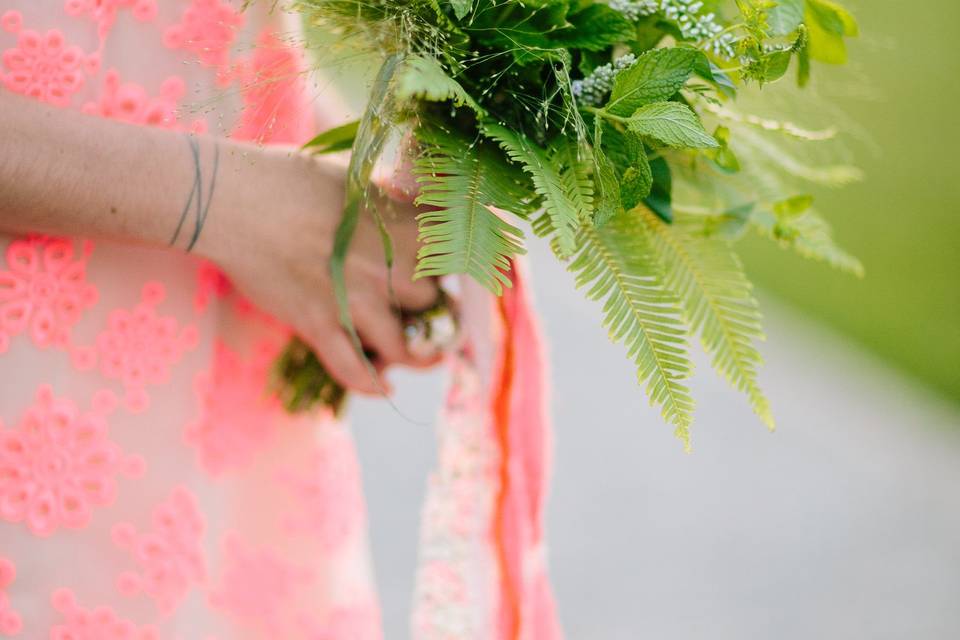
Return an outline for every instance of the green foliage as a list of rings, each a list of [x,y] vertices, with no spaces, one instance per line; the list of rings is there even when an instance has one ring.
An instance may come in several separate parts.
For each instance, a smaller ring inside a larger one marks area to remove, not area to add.
[[[471,11],[473,7],[473,0],[448,0],[457,18],[461,20],[467,16]]]
[[[419,215],[421,247],[416,276],[420,277],[462,273],[469,275],[496,295],[500,294],[503,286],[510,286],[510,280],[506,275],[510,267],[509,258],[525,252],[521,245],[522,231],[506,222],[490,210],[491,206],[506,209],[513,208],[527,196],[523,183],[493,145],[480,141],[466,139],[454,131],[446,131],[436,126],[424,125],[417,132],[417,138],[423,147],[416,161],[414,171],[421,188],[417,203],[430,207]]]
[[[439,61],[419,55],[411,55],[404,60],[403,67],[398,74],[396,92],[397,97],[404,100],[420,99],[432,102],[451,102],[456,106],[468,106],[482,116],[483,110],[469,93],[455,80],[447,75]]]
[[[677,434],[689,448],[689,431],[694,403],[683,381],[690,376],[692,369],[687,352],[686,331],[683,325],[679,300],[665,288],[660,266],[654,259],[645,225],[640,210],[632,210],[614,218],[601,228],[584,225],[578,237],[578,252],[568,268],[576,275],[577,288],[585,288],[587,297],[603,303],[604,324],[612,340],[623,343],[627,347],[628,357],[636,363],[638,380],[644,386],[651,401],[661,407],[664,418],[675,426]]]
[[[518,162],[530,176],[537,193],[542,199],[543,208],[550,218],[558,247],[562,255],[569,255],[575,249],[575,233],[581,221],[589,219],[592,215],[592,191],[587,180],[585,184],[580,178],[581,169],[575,161],[571,164],[566,142],[561,142],[553,153],[549,153],[523,136],[499,125],[487,123],[482,127],[485,134],[499,143],[513,161]]]
[[[863,266],[834,243],[827,223],[813,208],[802,183],[841,185],[859,176],[846,165],[802,162],[784,142],[814,144],[832,136],[729,108],[746,94],[745,84],[759,88],[785,77],[796,57],[798,85],[808,83],[815,62],[839,63],[846,59],[845,39],[858,34],[855,19],[834,0],[739,0],[724,2],[609,3],[595,0],[299,0],[310,22],[332,24],[344,38],[358,38],[386,58],[364,117],[355,132],[345,214],[337,236],[332,266],[342,322],[351,332],[341,269],[371,169],[393,127],[413,128],[420,147],[414,170],[421,187],[419,277],[466,273],[497,295],[510,283],[510,260],[524,251],[521,223],[529,221],[535,235],[548,238],[558,258],[566,261],[589,298],[603,302],[603,319],[612,339],[623,343],[650,398],[688,443],[693,402],[683,381],[691,374],[686,337],[697,335],[718,371],[746,395],[762,420],[772,427],[770,406],[756,383],[760,357],[753,343],[762,337],[759,309],[732,242],[753,231],[788,249],[859,276]],[[345,148],[355,131],[348,127],[321,134],[310,145],[317,153]]]
[[[621,203],[624,209],[632,209],[649,196],[653,185],[652,171],[643,141],[638,134],[626,129],[621,131],[608,123],[603,123],[602,145],[612,159],[612,165],[616,173]]]
[[[752,286],[746,277],[740,259],[727,241],[701,236],[680,224],[669,225],[642,207],[639,213],[651,237],[655,254],[664,271],[664,286],[682,303],[685,319],[692,334],[699,334],[702,345],[711,357],[714,368],[738,389],[746,393],[755,412],[770,429],[775,426],[769,403],[757,384],[757,368],[763,361],[753,342],[763,338],[759,306],[752,294]]]
[[[661,143],[676,148],[712,148],[719,147],[717,141],[707,134],[696,114],[686,105],[675,102],[656,102],[639,107],[625,122],[631,132],[652,138]]]
[[[635,35],[635,27],[621,14],[602,4],[590,4],[584,10],[572,15],[568,18],[569,27],[559,32],[556,40],[559,45],[569,49],[580,49],[591,52],[602,51],[614,45],[630,40]]]
[[[856,37],[859,33],[859,28],[853,16],[838,4],[829,0],[806,0],[806,24],[809,31],[809,51],[812,58],[819,61],[831,64],[842,64],[846,62],[847,56],[844,37]]]
[[[864,277],[864,269],[860,261],[835,244],[829,224],[814,211],[808,210],[801,215],[766,214],[759,212],[751,216],[750,224],[763,235],[777,241],[782,246],[793,250],[805,258],[824,262],[834,268],[858,277]]]
[[[668,100],[681,89],[693,72],[696,64],[703,54],[697,50],[681,48],[656,49],[640,56],[635,64],[617,75],[609,101],[604,108],[607,112],[619,116],[629,116],[642,106],[649,103]]]
[[[804,18],[804,0],[779,0],[776,6],[772,8],[768,11],[767,18],[770,34],[776,36],[786,36],[794,32],[801,24]]]
[[[343,216],[335,231],[330,267],[335,298],[338,305],[340,323],[348,334],[358,353],[362,353],[362,345],[349,311],[344,269],[348,250],[362,211],[373,168],[381,153],[389,132],[389,124],[396,108],[392,87],[400,60],[397,55],[388,57],[379,71],[371,92],[370,103],[359,123],[347,172],[346,197]],[[393,257],[392,244],[377,211],[374,207],[371,212],[376,218],[379,226],[388,268],[392,266]],[[365,359],[365,363],[370,371],[372,377],[376,378],[372,363]]]

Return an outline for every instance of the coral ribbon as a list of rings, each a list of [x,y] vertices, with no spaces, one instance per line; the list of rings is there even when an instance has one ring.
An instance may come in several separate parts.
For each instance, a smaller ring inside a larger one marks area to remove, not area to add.
[[[546,364],[536,320],[524,286],[521,264],[515,263],[512,270],[513,287],[506,290],[497,303],[501,347],[493,386],[492,407],[494,436],[500,450],[499,488],[493,514],[492,537],[500,575],[500,594],[497,624],[499,640],[555,640],[561,637],[543,556],[543,507],[549,472],[551,436],[546,407]]]

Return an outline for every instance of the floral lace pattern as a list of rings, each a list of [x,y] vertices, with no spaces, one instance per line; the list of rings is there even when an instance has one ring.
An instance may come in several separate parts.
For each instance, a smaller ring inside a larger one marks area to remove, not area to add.
[[[118,475],[136,477],[144,472],[144,461],[140,457],[127,455],[109,438],[106,417],[98,411],[81,412],[71,400],[55,397],[49,385],[38,389],[35,402],[15,427],[0,430],[0,518],[12,522],[23,522],[37,536],[49,536],[60,528],[82,529],[89,522],[94,508],[109,505],[115,497]]]
[[[18,34],[17,45],[3,52],[2,63],[6,70],[2,77],[4,86],[10,91],[48,102],[57,106],[68,106],[73,96],[85,82],[84,65],[87,55],[77,46],[68,44],[61,31],[53,30],[42,33],[29,29],[23,29],[19,14],[9,10],[0,19],[0,24],[5,30]]]
[[[205,65],[215,67],[226,67],[229,62],[231,46],[235,40],[237,29],[243,25],[243,16],[232,7],[218,0],[195,0],[184,11],[180,22],[167,28],[163,36],[164,44],[172,49],[184,49],[193,53]]]
[[[159,631],[151,625],[139,626],[129,620],[120,618],[114,610],[108,607],[101,607],[91,610],[86,609],[78,604],[74,593],[71,589],[62,588],[55,591],[51,598],[53,606],[64,618],[63,622],[52,627],[49,636],[52,640],[160,640]]]
[[[159,282],[150,282],[144,285],[141,303],[132,309],[115,309],[108,315],[108,326],[96,338],[96,350],[101,372],[106,378],[120,381],[126,390],[126,403],[130,410],[138,412],[146,409],[150,402],[145,388],[149,385],[162,385],[169,379],[171,367],[180,360],[184,352],[194,347],[198,339],[196,327],[190,325],[181,328],[177,319],[171,316],[160,316],[156,311],[156,306],[165,298],[165,287]]]
[[[185,255],[68,238],[0,236],[0,532],[0,636],[64,640],[210,640],[235,637],[239,626],[249,638],[376,640],[383,636],[365,548],[365,510],[355,453],[347,430],[327,417],[291,419],[267,391],[271,365],[290,330],[236,294],[218,267]],[[9,0],[0,11],[0,90],[129,124],[200,133],[212,128],[259,142],[301,143],[315,132],[303,85],[301,54],[274,34],[280,27],[268,11],[241,12],[243,0]],[[219,94],[226,103],[197,109],[196,104]],[[292,543],[300,550],[295,557],[285,552]]]
[[[113,527],[112,536],[117,546],[128,551],[141,567],[141,573],[125,572],[118,577],[117,587],[124,595],[134,596],[141,592],[155,600],[160,611],[168,615],[172,613],[194,583],[202,582],[206,575],[205,561],[201,544],[205,526],[195,498],[185,487],[177,487],[169,498],[155,509],[152,519],[154,530],[140,535],[132,523],[119,523]]]
[[[86,263],[92,249],[90,243],[85,243],[82,258],[75,260],[73,243],[63,239],[40,238],[14,241],[6,249],[6,269],[0,272],[0,353],[6,350],[12,337],[26,332],[37,347],[44,348],[52,346],[64,348],[70,343],[70,329],[78,322],[83,311],[96,303],[98,293],[95,287],[86,281]]]

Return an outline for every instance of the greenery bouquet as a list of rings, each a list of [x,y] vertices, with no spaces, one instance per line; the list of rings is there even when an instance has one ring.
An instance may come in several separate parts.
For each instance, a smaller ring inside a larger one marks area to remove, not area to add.
[[[778,151],[775,136],[814,143],[832,136],[833,131],[812,131],[735,110],[738,95],[793,76],[801,87],[807,84],[813,61],[837,64],[846,61],[845,38],[858,34],[853,16],[832,0],[298,0],[295,5],[307,22],[333,32],[339,40],[377,53],[382,61],[361,121],[323,133],[308,145],[317,152],[352,149],[345,208],[332,261],[344,326],[356,337],[345,303],[343,263],[374,166],[392,132],[413,131],[413,170],[419,186],[421,248],[417,276],[469,275],[495,295],[510,285],[511,259],[524,252],[525,233],[547,238],[557,258],[565,262],[588,297],[602,303],[603,323],[612,339],[623,344],[648,395],[687,444],[694,402],[684,381],[692,374],[688,343],[698,336],[718,372],[744,393],[763,422],[774,425],[770,407],[757,382],[761,314],[733,243],[746,233],[757,233],[797,252],[859,275],[860,264],[833,244],[828,226],[793,180],[808,169]],[[824,181],[843,182],[855,174],[826,167]]]

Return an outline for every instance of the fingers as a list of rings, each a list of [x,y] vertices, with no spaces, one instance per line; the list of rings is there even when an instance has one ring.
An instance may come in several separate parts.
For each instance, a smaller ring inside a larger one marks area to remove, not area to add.
[[[431,366],[437,362],[436,353],[414,353],[409,349],[403,326],[398,314],[388,307],[385,300],[371,300],[357,306],[354,316],[358,330],[365,345],[376,352],[378,362],[384,366],[401,365],[419,368]]]
[[[341,385],[348,390],[367,395],[379,395],[391,393],[391,388],[379,373],[374,373],[362,360],[345,331],[337,326],[329,326],[311,336],[304,336],[330,375]]]
[[[431,277],[396,283],[396,292],[397,302],[403,311],[414,313],[428,309],[435,305],[439,296],[439,288],[436,278]]]

